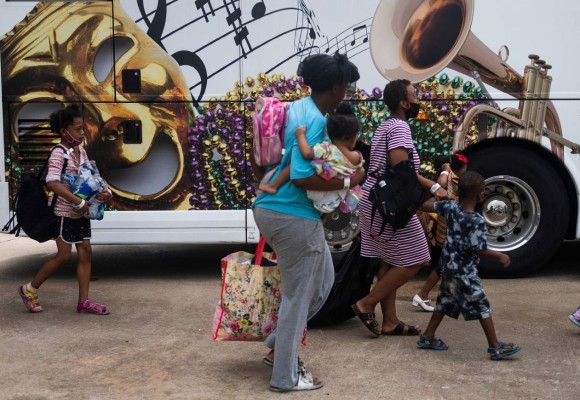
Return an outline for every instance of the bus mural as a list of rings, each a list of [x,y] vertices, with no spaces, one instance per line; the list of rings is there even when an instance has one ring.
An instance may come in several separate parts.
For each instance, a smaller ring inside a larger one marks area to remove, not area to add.
[[[553,50],[546,35],[519,51],[512,43],[523,44],[503,25],[488,26],[491,10],[500,6],[499,0],[481,4],[471,0],[377,0],[369,1],[337,0],[331,9],[321,0],[174,0],[136,0],[44,2],[35,3],[3,0],[0,39],[2,107],[4,137],[0,213],[8,221],[21,174],[37,170],[59,138],[49,133],[47,117],[51,111],[74,102],[82,107],[86,133],[85,148],[115,195],[103,220],[93,222],[93,243],[255,243],[259,237],[250,209],[256,186],[249,163],[254,103],[258,96],[275,96],[287,102],[309,95],[309,89],[295,73],[300,60],[310,54],[343,52],[360,68],[361,80],[348,96],[361,123],[360,141],[369,146],[375,129],[388,114],[382,100],[382,89],[387,81],[405,77],[414,83],[422,101],[421,114],[411,123],[424,174],[434,174],[434,160],[460,148],[465,151],[488,183],[484,208],[490,245],[511,255],[514,275],[530,272],[548,261],[563,239],[578,239],[578,161],[568,154],[579,149],[566,129],[574,126],[573,118],[564,118],[556,109],[569,110],[580,91],[573,87],[562,96],[563,81],[552,81],[550,64],[530,53]],[[330,246],[346,246],[358,232],[357,210],[348,216],[337,211],[324,226]],[[495,55],[480,38],[498,43],[502,53]],[[566,0],[561,7],[580,11],[572,0]],[[501,7],[517,7],[517,1],[503,1]],[[508,64],[508,57],[517,58],[518,70]],[[499,272],[496,265],[483,265],[490,273]],[[529,7],[526,12],[536,16],[540,7]],[[502,13],[495,13],[496,20],[510,20]],[[556,76],[573,77],[567,69]],[[547,191],[560,193],[556,202]],[[518,168],[520,161],[535,167]],[[561,29],[577,29],[563,23]],[[558,98],[549,98],[558,89]]]

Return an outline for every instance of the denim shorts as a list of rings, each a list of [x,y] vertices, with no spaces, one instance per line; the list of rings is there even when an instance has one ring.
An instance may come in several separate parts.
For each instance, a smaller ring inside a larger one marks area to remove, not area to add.
[[[484,291],[480,278],[451,277],[443,276],[441,282],[436,305],[434,311],[443,313],[448,316],[458,320],[460,312],[466,321],[471,320],[479,320],[491,317],[491,313],[490,304]]]

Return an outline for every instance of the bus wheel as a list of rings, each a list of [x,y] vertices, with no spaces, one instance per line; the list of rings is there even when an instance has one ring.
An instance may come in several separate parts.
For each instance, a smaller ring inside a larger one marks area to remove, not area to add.
[[[358,208],[351,213],[344,213],[338,209],[334,211],[327,216],[323,226],[326,240],[330,248],[334,263],[338,262],[347,252],[353,240],[360,232],[359,217],[360,213]]]
[[[563,242],[568,223],[569,209],[564,183],[550,163],[532,150],[509,146],[501,147],[497,146],[480,149],[469,155],[468,169],[476,171],[483,175],[486,181],[485,197],[480,210],[486,221],[487,229],[488,248],[503,252],[511,257],[511,265],[506,269],[498,262],[482,257],[479,269],[480,274],[485,277],[508,278],[525,276],[540,268],[550,260]]]

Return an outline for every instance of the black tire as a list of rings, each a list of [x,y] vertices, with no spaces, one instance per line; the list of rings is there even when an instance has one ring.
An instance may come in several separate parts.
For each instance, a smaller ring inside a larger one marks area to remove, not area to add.
[[[477,150],[469,155],[469,169],[479,172],[486,180],[486,196],[481,211],[486,219],[488,234],[488,248],[507,253],[511,259],[511,265],[506,269],[498,262],[482,256],[479,271],[482,277],[497,278],[514,278],[528,275],[545,265],[553,256],[563,242],[568,222],[570,212],[564,183],[552,165],[531,149],[508,146],[494,146]]]

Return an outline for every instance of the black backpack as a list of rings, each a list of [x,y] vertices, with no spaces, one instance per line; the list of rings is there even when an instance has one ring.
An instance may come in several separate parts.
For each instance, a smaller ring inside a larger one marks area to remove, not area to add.
[[[394,231],[405,227],[415,213],[416,214],[422,204],[429,196],[427,191],[423,188],[419,182],[411,158],[400,162],[396,165],[392,167],[388,164],[384,166],[384,173],[379,174],[377,170],[368,174],[376,178],[376,182],[369,192],[369,200],[372,204],[371,219],[371,227],[377,211],[382,219],[382,224],[381,229],[378,235],[382,234],[387,224],[391,225]]]
[[[348,251],[335,265],[335,281],[331,291],[324,305],[315,316],[308,321],[308,326],[327,326],[341,323],[355,316],[355,314],[350,306],[369,293],[374,277],[374,269],[371,258],[361,257],[360,252],[361,248],[360,235],[355,237]]]
[[[9,233],[19,236],[20,228],[25,232],[27,236],[41,243],[52,239],[54,234],[55,226],[58,222],[58,218],[54,215],[54,207],[58,196],[54,194],[50,205],[48,205],[48,198],[45,189],[46,182],[42,179],[48,163],[48,158],[43,167],[37,175],[31,174],[23,174],[20,183],[16,198],[15,214],[2,229],[6,232],[16,216],[17,224]],[[61,175],[65,172],[68,160],[66,157],[65,159]],[[60,147],[66,152],[66,148],[60,144],[52,148],[51,155],[55,148]]]

